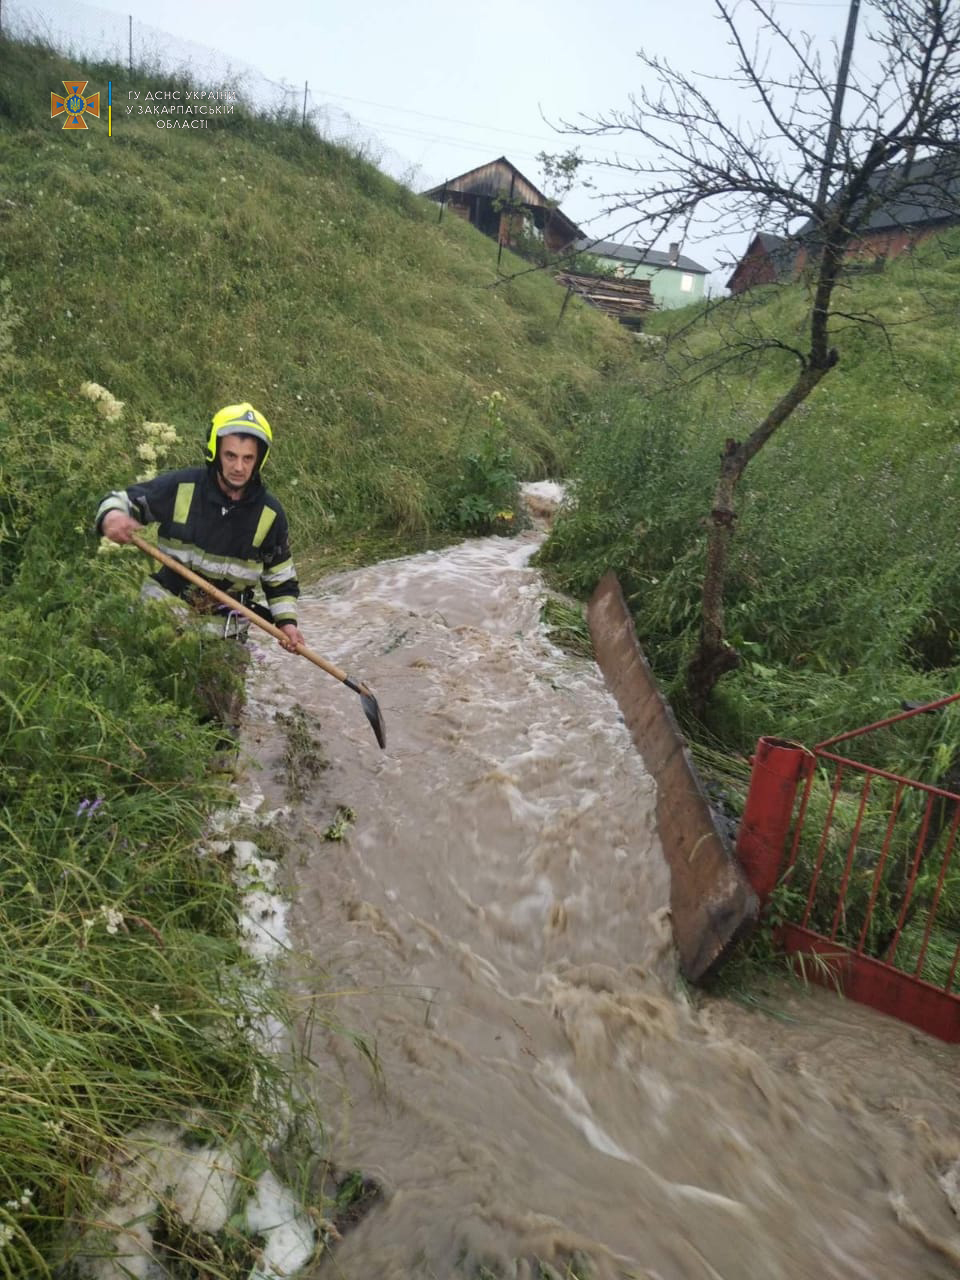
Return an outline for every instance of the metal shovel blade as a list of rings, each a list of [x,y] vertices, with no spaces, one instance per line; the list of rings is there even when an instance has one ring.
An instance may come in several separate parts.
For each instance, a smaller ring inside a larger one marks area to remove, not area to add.
[[[386,741],[385,726],[379,706],[375,697],[366,685],[356,683],[347,677],[343,683],[359,694],[362,708],[373,730],[380,748],[385,749]]]

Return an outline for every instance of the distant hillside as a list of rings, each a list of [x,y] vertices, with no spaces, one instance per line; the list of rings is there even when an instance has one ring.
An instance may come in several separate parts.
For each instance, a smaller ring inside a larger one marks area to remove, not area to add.
[[[207,130],[159,128],[154,118],[125,114],[129,90],[185,89],[185,80],[107,66],[79,66],[52,53],[5,42],[0,100],[0,277],[8,281],[6,320],[15,319],[7,408],[14,424],[43,434],[76,408],[77,389],[85,380],[104,385],[127,409],[109,428],[113,461],[102,480],[118,483],[136,472],[142,419],[174,423],[182,441],[168,462],[195,461],[211,412],[222,404],[249,398],[272,420],[278,440],[270,478],[290,509],[298,545],[305,548],[339,531],[461,529],[470,513],[463,500],[502,436],[512,450],[511,465],[523,478],[541,476],[566,466],[577,416],[607,373],[633,358],[632,340],[608,320],[572,302],[558,323],[563,292],[553,281],[506,254],[503,269],[526,274],[496,286],[496,245],[383,175],[374,166],[289,121],[266,122],[241,111],[211,118]],[[86,131],[66,131],[50,115],[50,92],[74,77],[101,93],[101,117]],[[107,137],[107,79],[113,79],[114,137]]]

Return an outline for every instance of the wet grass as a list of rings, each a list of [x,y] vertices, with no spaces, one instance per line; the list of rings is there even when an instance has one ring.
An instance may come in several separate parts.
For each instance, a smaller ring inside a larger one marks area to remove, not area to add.
[[[276,712],[275,719],[284,732],[284,747],[282,760],[285,791],[288,801],[296,803],[304,799],[314,791],[317,779],[328,768],[330,763],[319,735],[319,725],[315,718],[309,718],[301,707],[297,706],[290,713]]]
[[[551,595],[544,603],[541,610],[541,621],[551,642],[566,652],[581,657],[591,658],[595,655],[586,617],[585,607],[578,602]]]

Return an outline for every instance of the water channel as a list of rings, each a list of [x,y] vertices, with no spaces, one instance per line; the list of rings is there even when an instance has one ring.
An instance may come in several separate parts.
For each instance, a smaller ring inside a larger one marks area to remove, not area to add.
[[[655,789],[594,664],[555,649],[540,624],[543,582],[528,562],[542,535],[532,531],[511,539],[484,539],[331,577],[304,599],[301,624],[313,648],[374,688],[387,723],[387,751],[379,751],[356,696],[314,668],[271,647],[259,647],[244,743],[268,807],[286,805],[294,938],[301,957],[297,980],[320,1014],[310,1041],[331,1156],[340,1167],[361,1169],[383,1187],[383,1196],[309,1276],[355,1280],[554,1275],[607,1280],[939,1280],[960,1275],[960,1052],[826,993],[784,987],[766,1012],[685,992],[678,980],[668,912],[669,880],[653,818]],[[283,792],[283,723],[298,708],[319,736],[331,761],[295,803]],[[324,1029],[330,1020],[362,1037],[380,1067],[375,1072],[347,1033]],[[342,840],[326,839],[338,810],[348,819]]]

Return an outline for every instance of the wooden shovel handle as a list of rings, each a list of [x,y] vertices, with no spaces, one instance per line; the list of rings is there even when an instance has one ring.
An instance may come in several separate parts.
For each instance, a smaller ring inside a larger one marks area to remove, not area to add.
[[[172,557],[146,541],[136,533],[132,533],[130,541],[142,551],[195,585],[216,601],[233,611],[240,614],[253,624],[286,644],[289,638],[277,625],[259,616],[256,612],[235,599]],[[303,644],[297,644],[295,651],[335,678],[352,688],[356,687],[343,671],[314,652]]]

